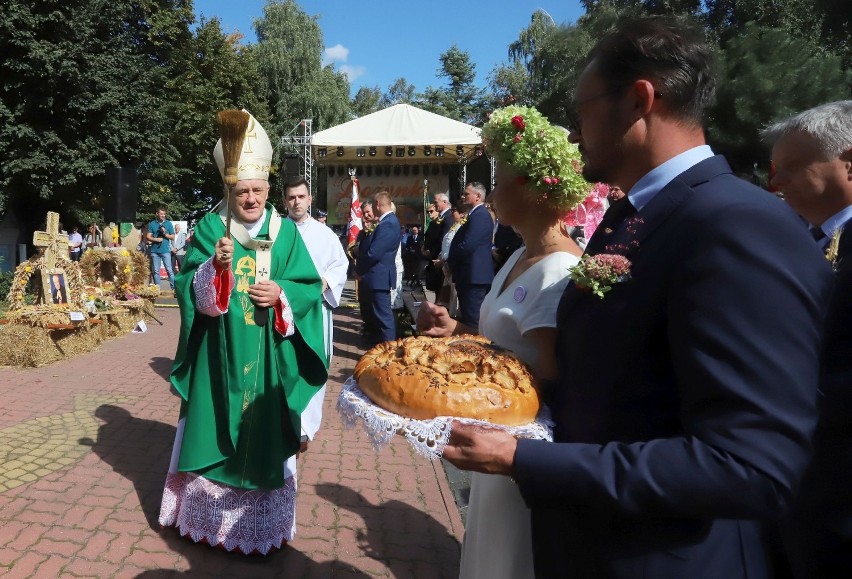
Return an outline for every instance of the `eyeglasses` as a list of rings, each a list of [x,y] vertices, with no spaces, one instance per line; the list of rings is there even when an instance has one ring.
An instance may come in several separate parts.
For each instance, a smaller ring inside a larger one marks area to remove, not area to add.
[[[579,112],[580,107],[596,100],[619,95],[625,91],[632,83],[631,84],[623,85],[614,89],[571,103],[568,108],[566,125],[569,130],[574,133],[581,133],[581,124]],[[664,96],[660,93],[655,91],[654,96],[658,100]]]
[[[626,85],[577,101],[572,102],[569,106],[567,112],[568,117],[566,125],[569,130],[577,133],[581,132],[581,125],[579,111],[580,107],[596,100],[617,95],[623,92],[629,85]]]

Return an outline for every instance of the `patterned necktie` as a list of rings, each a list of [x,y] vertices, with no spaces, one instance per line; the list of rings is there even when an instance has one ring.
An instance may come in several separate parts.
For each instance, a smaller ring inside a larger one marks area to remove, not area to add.
[[[604,217],[586,246],[585,253],[589,255],[594,255],[600,253],[604,248],[613,233],[621,223],[637,212],[635,208],[626,196],[612,203],[604,215]]]

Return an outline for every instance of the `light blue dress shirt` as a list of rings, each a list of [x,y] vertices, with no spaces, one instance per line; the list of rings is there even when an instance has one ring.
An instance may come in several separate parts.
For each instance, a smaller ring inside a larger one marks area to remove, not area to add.
[[[660,191],[679,175],[702,161],[706,160],[714,155],[709,145],[700,145],[679,154],[653,169],[637,181],[627,194],[628,198],[637,211],[641,211]]]
[[[852,217],[852,205],[846,207],[825,221],[820,227],[820,228],[828,239],[823,240],[823,247],[827,246],[831,238],[836,230],[843,227]]]

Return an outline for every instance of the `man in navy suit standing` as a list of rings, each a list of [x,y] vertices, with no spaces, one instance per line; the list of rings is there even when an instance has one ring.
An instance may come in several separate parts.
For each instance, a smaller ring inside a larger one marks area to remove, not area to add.
[[[795,576],[803,578],[852,577],[852,232],[846,230],[852,228],[852,100],[824,104],[768,127],[764,134],[774,144],[772,156],[776,171],[770,185],[780,190],[789,205],[810,223],[817,244],[833,267],[836,277],[825,325],[820,380],[819,419],[814,440],[814,455],[803,480],[790,520],[786,543]]]
[[[486,191],[482,183],[474,182],[467,185],[462,196],[462,201],[468,211],[464,222],[453,237],[450,247],[447,261],[455,285],[459,303],[459,320],[464,324],[474,329],[478,328],[480,308],[494,278],[494,272],[491,251],[493,241],[494,223],[490,214],[484,206]]]
[[[672,19],[657,17],[622,21],[593,48],[575,90],[573,106],[577,119],[569,138],[580,146],[587,181],[616,184],[628,195],[611,206],[591,240],[562,297],[557,318],[558,379],[541,387],[555,420],[554,441],[518,440],[502,431],[456,424],[444,457],[464,468],[513,476],[531,512],[536,577],[767,578],[773,575],[765,541],[765,521],[784,515],[807,464],[815,423],[820,340],[832,273],[797,216],[782,201],[734,176],[726,161],[707,147],[701,117],[716,95],[710,53],[701,32]],[[616,267],[621,275],[602,277],[588,261]]]
[[[367,325],[378,329],[380,341],[388,341],[396,339],[396,328],[391,306],[390,289],[397,286],[397,274],[395,258],[401,242],[401,232],[399,222],[391,208],[391,199],[388,191],[380,191],[375,195],[373,204],[375,213],[379,216],[375,229],[366,235],[360,245],[356,265],[356,273],[359,278],[359,292],[364,292],[364,301],[370,303],[372,307],[367,309],[372,319],[372,323]]]

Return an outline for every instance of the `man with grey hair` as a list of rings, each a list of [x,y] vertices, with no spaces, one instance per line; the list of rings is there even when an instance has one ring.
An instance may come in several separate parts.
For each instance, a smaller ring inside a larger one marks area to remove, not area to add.
[[[430,222],[426,231],[422,255],[429,260],[424,275],[427,289],[436,292],[436,296],[443,284],[443,274],[440,267],[436,267],[434,262],[440,256],[443,240],[454,224],[449,195],[445,193],[437,193],[434,197],[434,203],[428,207],[434,206],[435,211],[429,213]]]
[[[835,270],[835,284],[826,317],[821,358],[820,379],[819,419],[814,438],[814,456],[803,480],[785,537],[790,561],[796,577],[852,577],[852,417],[852,258],[852,233],[846,233],[845,228],[852,225],[852,99],[820,105],[771,126],[764,131],[765,138],[773,144],[772,157],[775,168],[770,184],[781,192],[788,204],[810,223],[815,238]]]

